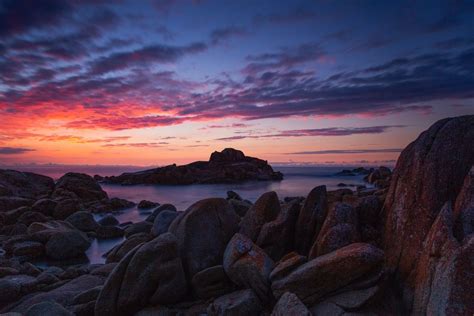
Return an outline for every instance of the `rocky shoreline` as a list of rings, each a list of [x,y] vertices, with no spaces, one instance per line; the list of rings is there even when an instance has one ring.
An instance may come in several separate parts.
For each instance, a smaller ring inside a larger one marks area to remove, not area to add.
[[[429,314],[472,315],[474,311],[473,273],[474,269],[474,146],[474,115],[441,120],[424,132],[401,153],[393,173],[384,167],[371,170],[360,168],[342,172],[347,175],[363,173],[374,188],[326,190],[325,186],[314,187],[306,197],[281,199],[275,192],[264,193],[254,204],[229,191],[227,199],[211,198],[198,201],[181,213],[172,205],[142,201],[138,207],[150,209],[151,213],[145,221],[136,223],[120,223],[111,215],[104,216],[98,223],[92,213],[112,212],[133,205],[129,201],[109,198],[94,178],[87,175],[68,173],[55,182],[50,178],[26,172],[0,170],[0,244],[5,253],[0,256],[0,312],[12,315],[314,315],[342,315],[354,313],[364,315],[422,315]],[[106,253],[106,264],[65,264],[70,260],[82,258],[92,238],[111,238],[124,235],[125,240]],[[59,263],[45,268],[34,265],[34,260],[44,256]],[[230,160],[226,150],[210,158],[210,163]],[[129,175],[115,183],[126,183]]]
[[[274,171],[267,161],[252,157],[246,156],[242,151],[231,148],[227,148],[219,152],[215,152],[211,154],[209,161],[198,161],[185,165],[178,166],[174,164],[159,168],[130,173],[124,173],[118,176],[103,177],[99,176],[94,177],[101,182],[126,185],[143,184],[162,184],[175,185],[198,184],[237,183],[248,181],[278,181],[283,179],[283,174],[279,172]]]

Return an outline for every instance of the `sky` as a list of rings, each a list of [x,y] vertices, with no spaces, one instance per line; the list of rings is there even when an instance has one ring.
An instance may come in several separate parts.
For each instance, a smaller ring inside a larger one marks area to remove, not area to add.
[[[356,163],[384,164],[396,160],[401,150],[434,122],[442,118],[474,113],[474,1],[356,1],[154,0],[0,0],[0,164],[56,163],[67,164],[158,165],[206,160],[213,151],[231,147],[274,163]]]

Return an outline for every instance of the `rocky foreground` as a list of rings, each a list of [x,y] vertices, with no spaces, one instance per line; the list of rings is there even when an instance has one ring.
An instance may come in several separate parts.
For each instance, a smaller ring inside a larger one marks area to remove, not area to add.
[[[474,315],[474,145],[474,115],[438,121],[402,152],[393,173],[377,178],[384,169],[370,170],[374,180],[390,180],[387,188],[382,182],[373,189],[327,191],[325,186],[316,187],[305,197],[280,199],[274,192],[265,193],[253,204],[230,191],[227,199],[213,198],[198,201],[182,213],[169,204],[158,206],[145,200],[138,206],[153,209],[146,221],[121,226],[112,216],[104,217],[99,224],[90,215],[127,202],[109,199],[91,177],[69,173],[55,184],[47,177],[4,170],[0,175],[0,212],[2,248],[7,252],[0,260],[0,312],[16,315],[312,315]],[[90,237],[100,237],[104,228],[122,232],[126,239],[106,254],[108,260],[102,265],[73,265],[66,268],[53,265],[47,268],[39,268],[31,263],[36,256],[48,256],[62,261],[82,254]]]
[[[104,177],[98,177],[97,179],[107,183],[113,183],[126,185],[141,184],[164,184],[173,185],[198,184],[235,183],[254,180],[261,181],[275,181],[283,179],[283,175],[279,172],[275,172],[270,165],[266,161],[256,158],[247,156],[241,151],[230,148],[227,148],[220,152],[215,152],[211,154],[209,161],[198,161],[185,165],[178,166],[174,164],[169,166],[131,173],[124,173],[118,176]]]

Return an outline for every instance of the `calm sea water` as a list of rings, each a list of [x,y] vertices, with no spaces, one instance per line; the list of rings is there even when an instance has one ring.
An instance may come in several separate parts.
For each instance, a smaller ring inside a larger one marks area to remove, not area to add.
[[[354,185],[363,184],[362,176],[345,177],[334,175],[340,170],[353,168],[348,166],[300,167],[274,167],[275,170],[280,171],[284,174],[284,180],[277,182],[248,182],[240,184],[214,184],[175,186],[165,185],[144,185],[126,186],[106,184],[102,184],[102,188],[108,193],[109,197],[123,198],[137,203],[145,199],[163,204],[168,203],[174,204],[179,211],[183,211],[192,204],[201,199],[212,197],[226,197],[226,192],[232,190],[238,193],[245,199],[255,202],[259,196],[268,191],[275,191],[281,199],[288,196],[306,196],[315,186],[326,185],[329,190],[335,189],[340,182]],[[34,172],[50,176],[56,179],[70,171],[86,173],[92,175],[96,174],[105,175],[116,175],[123,172],[140,170],[136,167],[71,166],[52,166],[42,167],[29,166],[15,169]],[[121,242],[122,238],[110,240],[94,240],[87,254],[91,263],[104,263],[103,254],[117,244]],[[150,213],[150,211],[141,211],[134,207],[114,214],[120,222],[136,222],[144,220]],[[97,215],[98,220],[102,215]]]

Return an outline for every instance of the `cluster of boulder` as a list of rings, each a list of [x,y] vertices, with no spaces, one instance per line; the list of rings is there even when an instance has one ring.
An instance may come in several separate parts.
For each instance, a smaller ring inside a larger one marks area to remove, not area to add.
[[[231,148],[227,148],[219,152],[215,152],[211,154],[209,161],[198,161],[185,165],[178,166],[175,164],[159,168],[130,173],[124,173],[118,176],[102,177],[97,178],[104,182],[126,185],[141,184],[165,184],[176,185],[193,184],[226,183],[237,183],[247,181],[276,181],[284,179],[282,173],[274,171],[267,161],[252,157],[246,156],[242,151]]]
[[[109,212],[133,206],[133,202],[115,198],[109,199],[106,193],[94,179],[85,174],[71,173],[66,174],[56,182],[51,178],[33,173],[10,170],[0,170],[0,241],[1,249],[8,255],[31,261],[36,259],[61,260],[80,258],[84,258],[84,254],[91,244],[91,238],[116,238],[124,235],[124,229],[118,226],[118,222],[109,223],[105,221],[98,223],[93,217],[93,212]]]
[[[0,311],[28,315],[219,315],[402,315],[413,314],[472,315],[474,311],[474,172],[474,147],[465,145],[474,143],[474,115],[439,121],[403,151],[393,172],[390,187],[363,193],[345,189],[327,191],[325,186],[317,186],[305,197],[279,199],[275,192],[264,193],[254,204],[229,191],[227,199],[211,198],[196,202],[183,212],[179,212],[170,204],[161,205],[153,210],[145,221],[128,226],[125,230],[126,239],[107,254],[107,262],[102,265],[77,265],[64,269],[53,267],[41,269],[27,262],[12,258],[0,258]],[[27,229],[47,239],[52,223],[33,222]],[[61,230],[73,229],[62,222]],[[152,207],[150,202],[141,206]]]
[[[390,168],[383,166],[379,166],[381,167],[366,169],[368,168],[361,167],[350,170],[349,169],[345,169],[335,175],[342,176],[351,176],[364,175],[363,180],[379,189],[388,189],[391,180],[392,172]],[[356,188],[359,190],[363,190],[366,188],[363,186]],[[337,186],[345,187],[343,186],[349,186],[343,183],[342,183]]]

